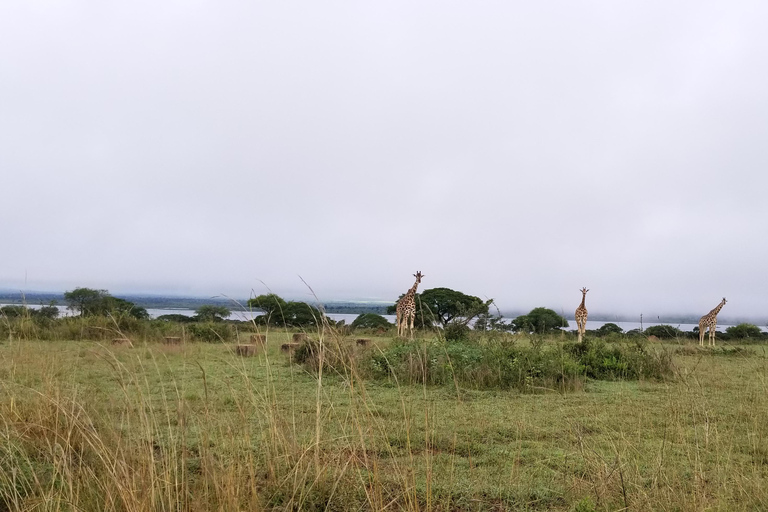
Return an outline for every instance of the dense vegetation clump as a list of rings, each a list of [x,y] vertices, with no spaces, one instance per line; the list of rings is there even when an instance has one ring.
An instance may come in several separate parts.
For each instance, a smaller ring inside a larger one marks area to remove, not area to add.
[[[324,317],[323,313],[316,307],[302,302],[286,301],[275,294],[267,294],[258,296],[249,300],[247,305],[252,308],[261,310],[265,314],[255,317],[254,321],[258,324],[279,327],[288,327],[311,328],[322,324]]]
[[[512,321],[512,327],[515,332],[543,334],[554,332],[568,327],[568,323],[566,319],[551,309],[542,307],[535,308],[526,315],[519,316]]]
[[[662,324],[660,325],[652,326],[645,329],[645,335],[650,336],[655,336],[661,339],[668,339],[681,337],[685,336],[685,333],[679,329],[673,326],[669,325]]]
[[[64,297],[68,305],[69,309],[81,316],[110,316],[127,315],[139,319],[148,319],[149,315],[146,309],[127,300],[111,296],[107,290],[98,290],[81,287],[64,293]]]
[[[735,326],[728,327],[725,331],[725,333],[729,339],[754,340],[763,340],[768,338],[768,333],[762,332],[760,328],[754,324],[742,323]]]
[[[359,315],[349,326],[353,329],[389,329],[392,325],[386,318],[381,315],[373,313],[364,313]]]
[[[232,325],[221,322],[208,321],[210,322],[190,323],[187,328],[192,338],[192,339],[205,342],[225,342],[233,340],[236,335],[235,329]]]
[[[487,344],[431,341],[394,344],[388,350],[370,355],[369,367],[371,375],[378,378],[396,378],[400,383],[454,384],[477,389],[496,388],[532,391],[539,389],[553,389],[564,391],[580,387],[585,378],[607,380],[632,379],[662,379],[672,374],[671,356],[666,352],[648,351],[643,343],[621,344],[607,344],[599,339],[582,343],[545,344],[540,340],[535,340],[530,346],[524,347],[508,341],[495,341]]]
[[[421,293],[416,293],[414,297],[417,307],[417,312],[414,324],[416,328],[432,328],[435,324],[445,328],[450,324],[459,324],[468,325],[477,317],[487,315],[489,311],[489,306],[493,303],[492,299],[484,301],[478,297],[465,294],[459,291],[443,287],[428,289]],[[396,305],[387,307],[387,314],[396,314]]]

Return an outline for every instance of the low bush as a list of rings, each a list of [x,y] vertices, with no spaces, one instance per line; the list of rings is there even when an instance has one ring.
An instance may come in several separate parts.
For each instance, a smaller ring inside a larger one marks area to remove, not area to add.
[[[335,336],[330,336],[323,339],[322,352],[323,370],[342,375],[347,375],[351,369],[356,367],[356,356],[354,351],[352,345]],[[320,366],[321,344],[319,340],[307,339],[295,351],[292,358],[293,362],[303,365],[308,371],[317,372]]]
[[[664,339],[683,337],[684,335],[683,331],[673,326],[661,324],[653,326],[647,328],[644,332],[646,336],[656,336],[657,338]]]
[[[648,350],[646,345],[641,339],[629,344],[606,343],[602,340],[594,340],[586,339],[581,343],[569,343],[564,345],[564,349],[575,357],[582,367],[584,375],[590,378],[600,380],[634,380],[642,378],[660,379],[672,374],[672,367],[671,354],[665,350]]]
[[[203,322],[199,323],[191,323],[185,327],[193,339],[205,342],[213,343],[218,342],[227,342],[232,340],[236,337],[236,332],[233,326],[222,322]]]
[[[469,339],[471,330],[466,324],[460,323],[449,323],[444,330],[444,336],[447,341],[463,341]]]
[[[375,378],[394,378],[403,383],[421,383],[442,385],[453,384],[476,389],[496,388],[515,389],[526,392],[542,389],[565,391],[579,388],[586,378],[608,380],[649,378],[662,379],[672,374],[671,354],[665,351],[647,350],[643,343],[622,344],[614,343],[609,345],[600,340],[580,343],[546,344],[542,340],[534,339],[530,347],[522,347],[510,342],[499,342],[482,345],[469,343],[428,341],[395,344],[383,352],[371,354],[367,363],[368,373]]]
[[[688,345],[684,345],[674,350],[674,354],[678,355],[687,356],[713,355],[728,356],[750,356],[755,354],[755,351],[751,349],[743,347],[716,346],[714,347],[708,346]]]
[[[760,327],[753,324],[746,323],[742,323],[737,325],[726,328],[725,333],[730,340],[741,340],[756,341],[768,339],[768,334],[761,331]]]

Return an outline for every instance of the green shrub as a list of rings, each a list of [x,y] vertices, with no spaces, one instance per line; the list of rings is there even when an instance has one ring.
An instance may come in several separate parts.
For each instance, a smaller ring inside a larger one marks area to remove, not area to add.
[[[521,347],[509,342],[490,342],[484,345],[472,343],[430,341],[419,343],[399,343],[382,352],[370,354],[367,363],[368,374],[375,378],[394,378],[405,384],[423,383],[441,385],[457,385],[476,389],[499,388],[532,392],[542,389],[565,391],[578,388],[586,378],[606,380],[650,378],[661,379],[672,374],[671,355],[666,352],[648,351],[642,343],[608,345],[602,340],[581,343],[545,344],[542,339],[533,339],[531,347]]]
[[[461,341],[469,339],[471,329],[466,325],[462,323],[449,323],[446,327],[444,331],[444,336],[447,341]]]
[[[659,325],[648,327],[644,332],[646,336],[656,336],[657,338],[664,339],[683,337],[684,333],[679,329],[670,325],[663,325]]]
[[[688,344],[679,347],[674,350],[674,354],[684,356],[718,355],[721,356],[738,356],[740,357],[751,356],[755,354],[754,350],[745,347],[711,346],[700,346],[696,344]]]
[[[742,323],[735,326],[728,327],[725,331],[729,338],[730,339],[764,339],[766,336],[759,327],[753,324],[746,323]]]
[[[612,335],[619,334],[623,334],[623,329],[615,323],[606,323],[594,331],[596,336],[602,337]]]
[[[158,316],[155,320],[166,322],[189,323],[195,322],[197,320],[193,317],[181,314],[173,313],[175,314],[170,314],[162,315]]]
[[[191,323],[186,327],[193,339],[208,342],[228,342],[235,338],[236,331],[230,324],[219,322],[207,322],[203,323]]]
[[[355,354],[351,345],[334,336],[330,336],[323,340],[323,351],[322,358],[324,371],[328,371],[342,375],[348,374],[350,370],[356,366]],[[306,339],[295,351],[292,358],[293,362],[303,365],[308,371],[317,372],[320,366],[320,352],[321,348],[320,341],[311,339]]]
[[[641,378],[661,378],[671,373],[671,355],[665,351],[647,351],[645,343],[639,340],[632,344],[607,344],[602,340],[587,340],[583,342],[566,344],[565,349],[575,357],[583,367],[584,374],[590,378],[600,380],[633,380]]]

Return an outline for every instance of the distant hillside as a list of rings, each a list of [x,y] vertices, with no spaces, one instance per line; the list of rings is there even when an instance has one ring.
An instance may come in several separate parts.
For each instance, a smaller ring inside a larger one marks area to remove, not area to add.
[[[47,305],[54,301],[59,304],[64,304],[63,293],[51,292],[34,292],[23,294],[18,291],[13,292],[9,291],[0,292],[0,302],[10,304],[21,304],[25,303],[34,305],[43,304]]]
[[[219,305],[227,307],[232,310],[237,310],[243,308],[247,309],[247,299],[235,299],[218,296],[214,297],[187,297],[169,296],[112,294],[116,297],[127,300],[148,309],[189,309],[194,310],[204,305]],[[19,292],[0,292],[0,303],[15,304],[27,304],[36,305],[54,302],[59,305],[65,305],[64,294],[59,292],[31,292],[23,295]],[[357,314],[370,313],[385,314],[388,304],[383,304],[379,302],[355,302],[339,301],[322,304],[327,313],[344,314]]]

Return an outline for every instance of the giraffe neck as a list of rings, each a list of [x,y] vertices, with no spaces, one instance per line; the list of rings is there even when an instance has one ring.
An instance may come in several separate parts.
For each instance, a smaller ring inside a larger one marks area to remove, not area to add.
[[[418,284],[418,280],[406,293],[398,303],[398,306],[403,305],[410,304],[414,302],[414,298],[419,282]]]
[[[711,316],[715,316],[717,315],[724,305],[724,304],[722,301],[717,307],[713,309],[710,313]]]
[[[582,301],[581,302],[579,307],[580,309],[584,309],[585,307],[585,295],[587,295],[583,293]]]

